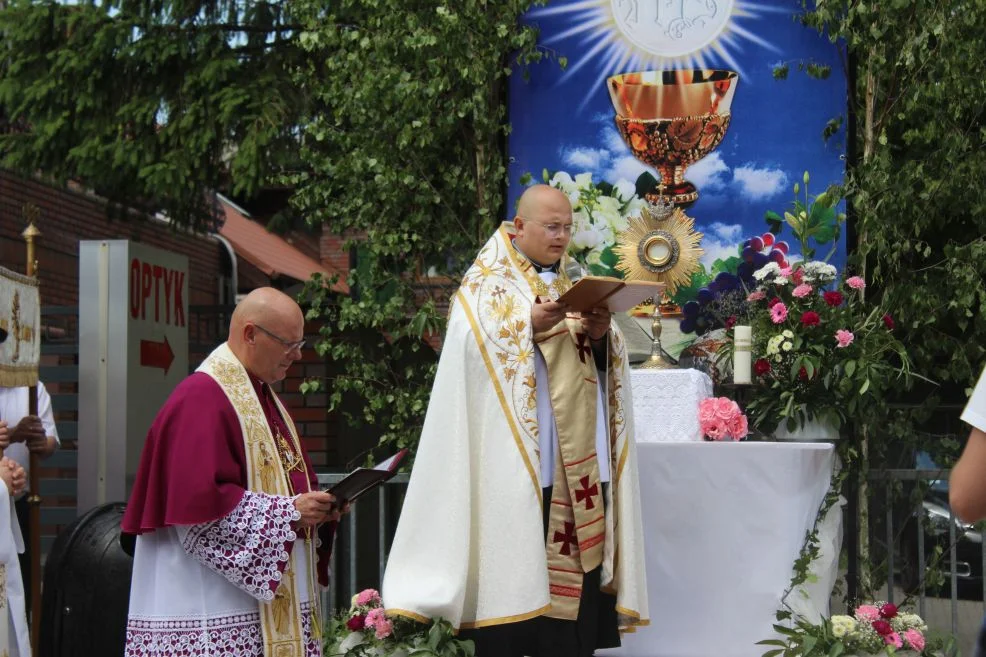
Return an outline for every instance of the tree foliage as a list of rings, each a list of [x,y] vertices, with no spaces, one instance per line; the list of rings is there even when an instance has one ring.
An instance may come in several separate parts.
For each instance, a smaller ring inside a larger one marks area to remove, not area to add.
[[[11,0],[0,12],[5,51],[0,70],[0,165],[20,171],[77,180],[119,204],[164,212],[179,223],[200,228],[214,219],[209,200],[216,189],[247,198],[268,184],[289,185],[294,191],[292,209],[311,224],[351,238],[360,264],[350,275],[351,297],[334,298],[320,280],[307,286],[308,316],[325,320],[320,351],[337,361],[336,375],[327,381],[310,381],[305,390],[328,389],[333,406],[351,398],[358,409],[352,419],[373,425],[381,440],[406,445],[416,441],[434,374],[423,338],[442,334],[446,300],[467,265],[505,212],[506,80],[515,66],[542,59],[534,31],[518,22],[529,1],[344,0],[328,3],[317,0],[110,0],[71,5],[51,1]]]
[[[892,429],[900,438],[914,438],[916,427],[939,402],[963,403],[965,388],[973,383],[986,361],[986,320],[981,313],[986,296],[986,245],[982,239],[986,230],[986,125],[983,120],[986,81],[977,64],[986,57],[986,42],[980,37],[986,27],[986,4],[948,0],[855,0],[844,3],[806,3],[805,22],[823,31],[842,49],[850,78],[850,135],[855,134],[847,189],[856,236],[853,263],[873,281],[904,335],[914,369],[936,381],[938,386],[919,385],[916,393],[895,401],[921,401],[920,412],[899,419]],[[888,433],[880,418],[872,418],[876,435]]]

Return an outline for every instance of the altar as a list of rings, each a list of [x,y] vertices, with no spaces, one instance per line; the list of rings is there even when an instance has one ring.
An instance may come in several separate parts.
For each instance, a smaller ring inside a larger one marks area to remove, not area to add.
[[[835,460],[834,446],[829,443],[766,442],[703,442],[684,435],[665,437],[658,411],[655,420],[637,412],[637,381],[633,381],[641,500],[651,624],[624,636],[622,648],[596,651],[601,656],[670,657],[759,657],[766,649],[755,642],[777,636],[771,626],[793,574],[793,566],[827,492]],[[828,614],[829,597],[836,573],[841,534],[841,509],[836,505],[821,530],[822,556],[811,567],[820,580],[787,599],[798,612],[816,618]],[[671,415],[676,425],[688,426],[687,409],[692,409],[697,427],[697,400],[685,399]],[[686,370],[671,370],[666,375],[669,382],[684,385],[692,375]],[[689,396],[695,390],[683,388]]]

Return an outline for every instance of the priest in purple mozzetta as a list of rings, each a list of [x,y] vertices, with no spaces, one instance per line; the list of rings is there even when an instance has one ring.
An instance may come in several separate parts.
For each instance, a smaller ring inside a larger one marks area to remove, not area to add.
[[[127,629],[126,657],[219,657],[321,657],[318,585],[327,585],[329,550],[340,513],[331,494],[318,491],[316,478],[293,423],[269,385],[283,379],[304,345],[304,317],[293,299],[273,288],[261,288],[248,294],[233,311],[228,341],[213,351],[196,372],[180,383],[160,410],[147,436],[133,490],[122,523],[123,539],[135,536],[133,573]]]

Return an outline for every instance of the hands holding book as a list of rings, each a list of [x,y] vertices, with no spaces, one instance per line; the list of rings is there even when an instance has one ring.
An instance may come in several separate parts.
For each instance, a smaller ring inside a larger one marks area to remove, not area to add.
[[[554,301],[548,301],[534,304],[531,313],[532,328],[535,333],[540,333],[548,330],[555,326],[567,316],[571,307],[565,303]],[[599,340],[603,338],[610,328],[611,313],[605,305],[580,312],[583,328],[592,340]]]
[[[336,497],[329,492],[321,491],[314,491],[300,495],[295,498],[294,505],[302,517],[296,522],[299,529],[316,526],[325,522],[338,521],[342,514],[349,512],[350,506],[347,502],[341,509],[337,506]]]

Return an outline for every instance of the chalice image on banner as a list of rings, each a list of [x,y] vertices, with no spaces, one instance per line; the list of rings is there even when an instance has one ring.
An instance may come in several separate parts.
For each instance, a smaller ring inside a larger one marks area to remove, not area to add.
[[[669,202],[676,207],[687,208],[697,200],[699,193],[694,184],[685,179],[685,169],[713,151],[723,140],[731,118],[730,108],[738,82],[738,74],[734,71],[715,69],[694,69],[635,72],[612,76],[606,81],[611,101],[616,111],[615,119],[618,130],[636,159],[657,169],[665,190],[663,194],[647,194],[647,200],[657,204]]]

